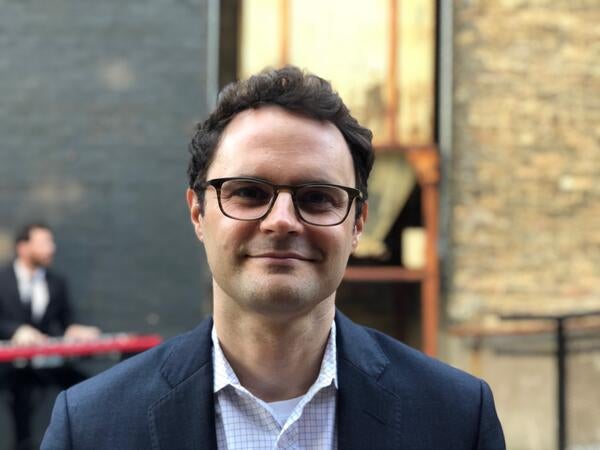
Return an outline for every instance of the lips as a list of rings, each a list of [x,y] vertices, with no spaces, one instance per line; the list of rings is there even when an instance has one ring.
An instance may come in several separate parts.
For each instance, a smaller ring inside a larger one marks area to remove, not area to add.
[[[324,260],[324,254],[316,247],[304,241],[297,239],[284,239],[280,240],[263,239],[259,240],[254,240],[247,242],[239,248],[239,255],[249,258],[252,258],[268,260],[274,263],[279,262],[307,261],[308,262],[318,262]]]
[[[254,254],[247,255],[252,258],[260,258],[280,260],[286,260],[293,259],[307,261],[313,261],[314,259],[302,254],[295,252],[288,252],[275,251],[271,252],[265,252]]]

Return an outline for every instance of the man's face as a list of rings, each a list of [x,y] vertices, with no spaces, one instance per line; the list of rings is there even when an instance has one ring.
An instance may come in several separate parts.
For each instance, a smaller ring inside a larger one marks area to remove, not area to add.
[[[34,267],[49,267],[52,263],[56,247],[54,241],[52,232],[50,230],[43,228],[34,228],[30,231],[29,240],[21,244],[23,248],[22,256]]]
[[[241,221],[225,217],[219,209],[215,188],[209,186],[205,192],[204,215],[200,214],[193,191],[188,190],[188,203],[197,236],[204,243],[208,260],[213,276],[216,303],[222,298],[238,308],[264,314],[291,314],[307,312],[326,299],[333,303],[335,291],[341,282],[350,253],[355,249],[366,218],[366,205],[361,216],[355,221],[355,204],[344,222],[335,226],[325,227],[306,224],[297,217],[289,192],[281,191],[269,215],[259,221]],[[294,114],[274,105],[242,112],[226,127],[207,175],[207,179],[242,176],[259,178],[275,184],[300,184],[310,182],[321,182],[355,187],[354,167],[349,149],[340,131],[330,122],[320,122]]]

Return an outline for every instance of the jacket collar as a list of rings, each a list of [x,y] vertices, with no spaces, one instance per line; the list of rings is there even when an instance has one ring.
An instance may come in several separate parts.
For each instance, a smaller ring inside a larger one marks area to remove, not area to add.
[[[384,448],[396,448],[398,441],[394,431],[398,418],[398,397],[383,387],[379,382],[389,364],[389,360],[373,337],[362,328],[353,323],[337,310],[336,315],[338,374],[338,447],[345,449]],[[172,448],[174,443],[182,450],[199,448],[216,450],[213,386],[212,346],[211,339],[212,319],[208,318],[191,332],[177,338],[170,353],[165,359],[160,370],[162,376],[171,388],[166,395],[149,407],[148,415],[153,450]]]

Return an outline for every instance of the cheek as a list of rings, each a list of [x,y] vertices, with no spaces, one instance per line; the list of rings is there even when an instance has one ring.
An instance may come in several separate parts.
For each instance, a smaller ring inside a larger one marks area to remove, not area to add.
[[[204,228],[204,243],[208,257],[216,263],[237,256],[243,244],[251,238],[253,229],[251,224],[226,218],[219,220],[206,220]]]
[[[329,259],[336,262],[336,264],[345,265],[351,252],[353,251],[353,246],[354,236],[351,229],[345,227],[342,229],[336,231],[338,232],[325,234],[319,237],[319,240],[321,248],[325,249],[327,254],[329,255]]]

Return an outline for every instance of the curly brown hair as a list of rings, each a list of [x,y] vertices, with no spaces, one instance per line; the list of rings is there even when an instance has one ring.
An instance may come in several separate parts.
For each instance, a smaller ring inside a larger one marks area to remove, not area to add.
[[[189,145],[191,156],[188,167],[189,187],[195,191],[201,206],[203,204],[204,186],[208,169],[214,157],[215,152],[224,129],[237,114],[248,109],[269,105],[276,105],[296,113],[321,121],[329,121],[339,129],[348,145],[352,156],[355,170],[356,186],[363,194],[363,202],[367,197],[367,180],[373,164],[372,132],[358,123],[329,82],[313,74],[304,72],[295,66],[287,66],[280,69],[267,69],[245,80],[229,84],[219,94],[216,107],[206,120],[198,124],[194,135]],[[362,202],[357,201],[357,218],[362,209]]]

